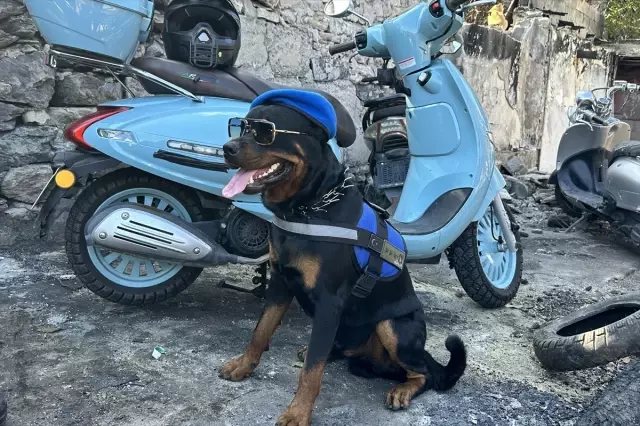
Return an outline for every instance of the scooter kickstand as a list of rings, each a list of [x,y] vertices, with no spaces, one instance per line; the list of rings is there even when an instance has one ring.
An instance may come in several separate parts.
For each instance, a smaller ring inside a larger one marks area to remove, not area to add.
[[[219,282],[218,286],[219,288],[230,289],[241,292],[246,293],[251,293],[257,297],[261,298],[265,297],[266,292],[267,278],[267,262],[266,262],[259,265],[254,271],[259,275],[253,276],[252,283],[256,286],[252,288],[243,285],[227,282],[227,280],[223,279]]]
[[[585,212],[584,212],[582,216],[572,224],[565,230],[565,233],[568,233],[575,229],[577,226],[586,221],[589,216],[589,213]]]

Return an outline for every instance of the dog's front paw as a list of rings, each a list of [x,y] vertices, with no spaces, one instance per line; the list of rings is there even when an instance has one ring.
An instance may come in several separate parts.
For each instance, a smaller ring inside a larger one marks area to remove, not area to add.
[[[219,373],[219,377],[227,380],[234,381],[241,381],[249,377],[253,372],[257,365],[249,360],[243,355],[239,357],[229,361],[222,367]]]
[[[311,423],[311,407],[305,408],[299,405],[291,405],[279,418],[275,426],[309,426]]]
[[[386,396],[385,406],[389,409],[396,411],[402,409],[407,409],[411,404],[411,400],[415,392],[415,390],[407,386],[407,384],[400,384],[389,391]]]

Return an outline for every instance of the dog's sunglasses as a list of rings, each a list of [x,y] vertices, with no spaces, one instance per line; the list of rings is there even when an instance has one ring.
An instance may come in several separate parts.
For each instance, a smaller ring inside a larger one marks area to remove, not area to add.
[[[285,134],[291,134],[304,135],[301,132],[277,129],[274,123],[267,120],[259,119],[237,118],[231,118],[228,123],[228,133],[230,138],[237,138],[251,133],[257,144],[266,146],[273,144],[278,133]]]

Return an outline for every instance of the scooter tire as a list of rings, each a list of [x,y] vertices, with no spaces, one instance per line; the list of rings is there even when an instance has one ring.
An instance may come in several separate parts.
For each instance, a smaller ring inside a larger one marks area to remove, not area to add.
[[[560,189],[559,185],[555,185],[554,194],[556,202],[563,212],[570,216],[575,218],[579,218],[582,216],[582,212],[571,204],[566,198]]]
[[[640,300],[640,293],[634,293],[613,298],[581,308],[544,326],[535,333],[533,344],[536,356],[544,368],[553,371],[568,371],[592,368],[631,355],[640,354]]]
[[[124,305],[135,305],[152,304],[175,296],[193,283],[202,272],[202,268],[183,267],[173,276],[161,283],[147,287],[127,287],[111,281],[97,269],[89,255],[84,234],[85,225],[104,201],[119,192],[134,188],[148,188],[160,190],[172,196],[182,204],[194,222],[204,220],[204,214],[197,195],[188,188],[153,175],[135,169],[127,168],[114,171],[94,181],[82,191],[73,205],[66,223],[65,237],[67,257],[76,276],[90,291],[105,299]]]
[[[504,288],[499,288],[493,285],[483,269],[478,248],[478,222],[472,222],[451,246],[449,254],[450,263],[467,295],[484,308],[493,309],[502,307],[511,301],[516,295],[520,286],[522,274],[523,253],[520,243],[521,239],[518,225],[509,207],[504,205],[510,220],[511,226],[519,248],[516,253],[516,263],[514,276],[510,283]]]

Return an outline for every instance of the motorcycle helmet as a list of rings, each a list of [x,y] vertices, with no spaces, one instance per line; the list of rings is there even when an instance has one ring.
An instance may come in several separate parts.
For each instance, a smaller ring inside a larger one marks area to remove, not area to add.
[[[173,0],[165,10],[165,20],[162,38],[164,43],[166,55],[168,59],[184,62],[202,68],[211,68],[232,66],[236,61],[241,45],[241,26],[238,12],[229,0]]]

